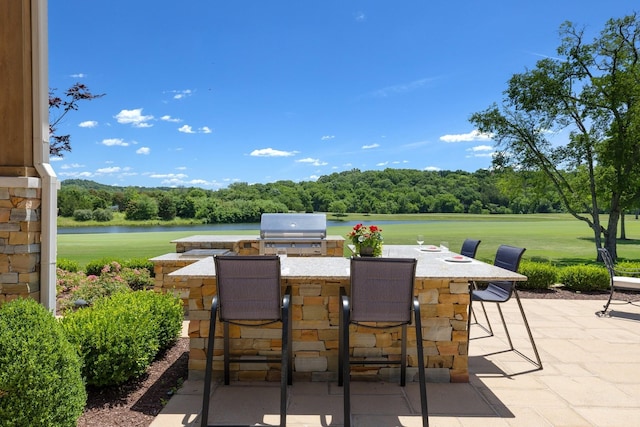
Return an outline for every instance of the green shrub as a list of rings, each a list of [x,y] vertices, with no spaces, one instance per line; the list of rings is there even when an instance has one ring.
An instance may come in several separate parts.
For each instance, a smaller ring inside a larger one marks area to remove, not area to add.
[[[94,219],[99,222],[107,222],[112,220],[113,218],[113,211],[110,209],[104,208],[106,209],[95,209],[92,214]]]
[[[81,299],[91,304],[98,299],[110,296],[120,292],[127,292],[131,291],[128,282],[122,277],[118,275],[107,275],[93,276],[79,277],[79,284],[75,287],[71,289],[71,302]]]
[[[184,319],[184,313],[182,307],[182,301],[177,297],[172,294],[163,294],[150,291],[144,292],[134,292],[125,297],[119,297],[119,301],[124,304],[123,299],[128,298],[130,304],[147,308],[150,312],[154,319],[152,323],[155,325],[159,348],[161,350],[170,347],[176,340],[179,336],[182,328],[182,323]]]
[[[101,275],[103,268],[107,265],[111,264],[112,262],[116,262],[122,265],[124,260],[118,258],[110,257],[106,257],[104,258],[98,259],[90,261],[85,267],[85,272],[87,276],[93,275],[97,276]]]
[[[158,344],[151,316],[140,307],[114,304],[110,301],[117,301],[117,296],[126,294],[114,294],[112,297],[96,300],[94,305],[65,315],[62,323],[70,342],[75,346],[83,361],[82,374],[87,384],[95,386],[105,386],[121,384],[131,378],[143,374],[158,350]]]
[[[569,289],[576,291],[588,291],[609,290],[609,275],[606,269],[602,266],[588,265],[575,265],[562,268],[559,272],[559,282]]]
[[[88,384],[96,386],[117,385],[144,373],[160,349],[167,347],[179,336],[182,324],[183,315],[179,299],[171,295],[157,294],[151,291],[116,293],[110,297],[96,300],[93,306],[76,311],[66,316],[62,323],[71,343],[76,346],[84,362],[82,373]]]
[[[65,338],[62,327],[52,314],[34,300],[19,299],[3,304],[0,308],[0,423],[3,427],[34,426],[76,426],[77,420],[82,413],[87,397],[81,375],[81,361],[71,344]]]
[[[143,290],[152,289],[154,285],[154,281],[147,269],[141,269],[123,268],[120,272],[120,276],[127,284],[130,289],[135,290]]]
[[[155,277],[154,270],[154,263],[147,258],[132,258],[122,262],[122,266],[134,269],[145,269],[149,271],[151,277]]]
[[[93,219],[93,213],[91,210],[87,209],[78,209],[73,212],[73,218],[77,221],[89,221]]]
[[[61,258],[57,260],[57,268],[59,268],[68,272],[76,272],[80,270],[80,266],[78,262],[77,261]]]
[[[524,282],[518,282],[518,289],[527,289],[544,290],[549,288],[556,283],[558,274],[558,269],[549,263],[535,262],[524,260],[520,264],[518,272],[523,275],[527,276],[528,280]]]
[[[622,261],[617,263],[616,264],[616,268],[624,271],[624,275],[634,277],[640,277],[640,262],[628,261]]]

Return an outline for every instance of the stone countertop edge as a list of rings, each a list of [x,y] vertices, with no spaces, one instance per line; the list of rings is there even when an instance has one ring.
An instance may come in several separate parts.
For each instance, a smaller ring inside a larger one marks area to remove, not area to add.
[[[349,258],[323,257],[310,257],[306,258],[286,259],[283,263],[283,278],[305,278],[342,279],[349,278]],[[449,279],[453,281],[480,281],[503,280],[523,281],[528,280],[526,276],[483,263],[474,264],[473,271],[464,271],[460,274],[461,270],[469,270],[465,268],[448,268],[442,264],[443,269],[438,269],[438,273],[434,275],[433,265],[418,266],[416,273],[417,279]],[[170,277],[210,278],[215,276],[215,269],[213,257],[203,258],[194,257],[197,261],[176,271],[169,273]],[[296,265],[300,259],[303,265]],[[463,264],[469,266],[471,264]]]
[[[259,235],[251,234],[247,234],[243,235],[195,235],[174,240],[169,243],[186,243],[209,242],[215,242],[236,243],[242,241],[254,241],[261,240]],[[343,236],[335,235],[329,235],[323,240],[345,240]]]

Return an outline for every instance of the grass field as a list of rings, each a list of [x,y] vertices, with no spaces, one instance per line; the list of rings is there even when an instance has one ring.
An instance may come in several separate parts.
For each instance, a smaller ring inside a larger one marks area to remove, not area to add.
[[[457,251],[465,238],[469,237],[483,240],[477,253],[480,259],[491,261],[499,244],[508,244],[527,248],[524,259],[547,260],[559,265],[594,262],[596,256],[593,234],[586,224],[567,215],[436,215],[424,214],[420,215],[347,215],[344,220],[359,220],[368,225],[382,220],[407,221],[407,224],[392,224],[382,226],[386,244],[415,244],[416,235],[421,234],[425,236],[425,244],[438,244],[442,241],[447,241],[453,251]],[[83,267],[89,261],[105,257],[130,258],[150,258],[175,251],[175,245],[170,241],[196,234],[244,234],[258,236],[259,224],[254,230],[215,232],[201,232],[181,231],[97,234],[67,234],[58,236],[58,257],[78,261]],[[621,259],[640,260],[640,221],[627,216],[626,229],[628,240],[618,242],[618,254]],[[351,226],[329,226],[327,234],[344,236],[350,231]],[[409,221],[429,221],[419,225]]]

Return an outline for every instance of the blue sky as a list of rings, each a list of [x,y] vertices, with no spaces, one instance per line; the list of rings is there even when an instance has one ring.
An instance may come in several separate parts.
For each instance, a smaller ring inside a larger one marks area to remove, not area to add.
[[[172,0],[49,0],[49,85],[60,93],[78,81],[106,97],[82,104],[59,125],[58,134],[71,134],[73,152],[51,162],[60,180],[78,178],[122,186],[195,186],[214,190],[236,182],[263,183],[281,180],[306,181],[349,169],[378,170],[389,168],[474,171],[491,166],[492,140],[476,132],[468,120],[470,115],[499,101],[510,77],[531,67],[544,56],[554,56],[560,43],[558,28],[568,20],[587,28],[588,41],[597,36],[607,19],[632,13],[636,2],[628,0],[449,1],[311,0]]]

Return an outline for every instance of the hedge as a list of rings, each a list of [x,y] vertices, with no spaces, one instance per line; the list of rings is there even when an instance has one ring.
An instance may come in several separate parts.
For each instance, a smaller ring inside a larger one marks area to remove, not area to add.
[[[118,292],[110,297],[97,299],[92,306],[70,313],[63,319],[62,324],[71,343],[75,346],[83,361],[82,374],[88,384],[100,387],[120,384],[144,373],[158,352],[173,342],[179,335],[181,329],[183,317],[180,300],[172,295],[157,294],[151,291]]]
[[[81,361],[73,347],[67,340],[60,324],[49,311],[32,299],[19,299],[0,305],[0,423],[3,427],[42,426],[74,426],[82,413],[86,402],[87,396],[81,374]]]

